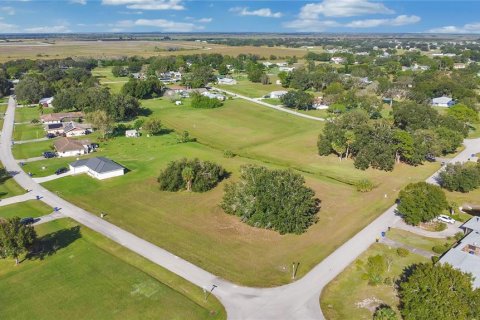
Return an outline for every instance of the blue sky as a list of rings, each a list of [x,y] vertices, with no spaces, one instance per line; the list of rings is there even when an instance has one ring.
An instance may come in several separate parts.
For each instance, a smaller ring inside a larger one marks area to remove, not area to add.
[[[311,1],[268,1],[144,0],[18,0],[14,1],[0,0],[0,33],[29,32],[37,33],[62,32],[245,32],[425,32],[448,33],[480,33],[480,1],[417,1],[333,0]]]

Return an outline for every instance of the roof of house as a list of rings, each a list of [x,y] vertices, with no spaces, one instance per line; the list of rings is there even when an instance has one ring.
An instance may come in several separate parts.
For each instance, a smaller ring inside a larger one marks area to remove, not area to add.
[[[40,105],[41,104],[45,103],[49,103],[53,101],[54,98],[52,97],[45,97],[47,98],[43,98],[39,100]]]
[[[91,129],[91,125],[87,124],[80,124],[72,121],[64,124],[64,132],[67,132],[65,133],[75,130],[84,130]]]
[[[47,130],[53,130],[63,128],[63,124],[61,123],[52,123],[54,124],[50,124],[46,125]]]
[[[43,121],[41,122],[61,121],[66,118],[80,118],[84,117],[84,113],[82,112],[68,112],[64,113],[58,113],[44,114],[39,117]]]
[[[82,150],[86,147],[83,146],[91,143],[87,140],[76,140],[65,137],[63,137],[55,141],[54,145],[55,149],[59,152],[64,152]]]
[[[126,135],[131,134],[138,134],[138,131],[135,129],[131,129],[133,130],[126,130],[125,133]]]
[[[463,228],[467,228],[476,231],[480,232],[480,217],[472,217],[471,219],[466,222],[461,226]]]
[[[77,160],[69,165],[73,167],[78,167],[87,166],[89,169],[98,173],[105,173],[125,169],[124,167],[109,159],[104,157],[95,157],[93,158]]]
[[[432,101],[434,103],[448,103],[452,101],[453,99],[449,97],[436,97],[438,98],[433,98]]]
[[[441,257],[440,261],[442,264],[447,263],[460,270],[467,273],[471,273],[475,279],[473,282],[474,287],[480,288],[480,233],[477,231],[473,231],[464,238],[461,241],[457,246],[451,249]]]

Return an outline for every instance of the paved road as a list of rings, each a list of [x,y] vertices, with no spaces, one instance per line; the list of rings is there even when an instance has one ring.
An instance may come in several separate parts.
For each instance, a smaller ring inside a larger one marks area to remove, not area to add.
[[[52,221],[63,218],[66,216],[59,212],[55,212],[55,211],[47,215],[35,218],[35,221],[33,225],[38,225]]]
[[[394,212],[397,207],[393,206],[326,258],[301,279],[288,285],[272,288],[250,288],[238,286],[222,279],[112,224],[64,200],[42,187],[23,172],[13,157],[11,151],[11,140],[14,116],[15,102],[11,99],[9,105],[0,145],[0,159],[9,171],[17,172],[14,178],[22,187],[31,189],[33,194],[41,195],[44,202],[53,207],[61,207],[61,213],[98,232],[153,262],[173,272],[198,286],[210,289],[214,285],[218,286],[213,292],[226,308],[229,319],[263,320],[270,319],[324,319],[320,309],[319,300],[322,289],[370,246],[379,236],[381,232],[396,224],[401,218]],[[480,138],[475,143],[465,142],[470,153],[477,153],[480,149]],[[460,161],[464,157],[459,155]]]
[[[241,98],[254,103],[274,109],[307,119],[319,121],[325,121],[325,119],[324,118],[316,117],[301,113],[297,112],[293,110],[289,109],[279,106],[273,105],[257,99],[255,98],[251,98],[241,95],[235,93],[227,90],[216,87],[212,87],[212,89],[214,89],[235,97]]]
[[[70,171],[67,172],[59,175],[55,174],[43,177],[33,178],[33,181],[37,183],[42,183],[58,179],[64,177],[72,175],[72,172]]]
[[[36,199],[36,197],[33,193],[29,192],[22,195],[6,198],[0,200],[0,206],[4,206],[17,203],[23,202]]]

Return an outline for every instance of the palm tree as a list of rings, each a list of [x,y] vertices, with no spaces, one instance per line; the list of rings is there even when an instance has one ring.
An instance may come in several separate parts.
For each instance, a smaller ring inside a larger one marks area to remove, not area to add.
[[[194,172],[193,170],[189,165],[182,170],[182,177],[185,181],[186,183],[187,191],[191,191],[192,182],[194,177]]]

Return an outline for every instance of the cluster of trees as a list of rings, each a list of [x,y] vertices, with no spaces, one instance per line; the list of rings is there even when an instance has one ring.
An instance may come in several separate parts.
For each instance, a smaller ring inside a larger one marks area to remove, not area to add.
[[[204,87],[210,82],[215,81],[216,78],[213,71],[212,67],[208,66],[194,65],[196,66],[192,66],[191,72],[185,73],[182,78],[182,83],[186,86],[192,88],[197,88]]]
[[[217,108],[222,106],[223,102],[218,99],[214,98],[211,98],[204,96],[197,92],[194,92],[191,96],[191,105],[193,108],[208,109]]]
[[[177,191],[184,190],[198,192],[205,192],[214,188],[220,181],[226,177],[227,173],[220,165],[207,161],[201,161],[198,159],[190,160],[184,159],[170,162],[164,170],[159,174],[158,181],[160,186],[160,190],[165,191]]]
[[[2,69],[0,69],[0,97],[3,97],[8,95],[9,93],[10,95],[11,84],[8,77],[7,73]]]
[[[63,90],[56,94],[53,103],[53,105],[55,112],[73,110],[82,111],[86,113],[97,111],[103,111],[107,113],[116,121],[132,119],[140,113],[141,107],[139,101],[135,98],[129,95],[119,94],[114,94],[110,93],[109,89],[104,87],[95,86],[86,88],[78,87],[73,87]]]
[[[238,216],[245,222],[252,226],[276,230],[281,234],[290,233],[300,234],[306,231],[308,227],[317,221],[316,214],[319,210],[320,199],[315,198],[315,192],[305,185],[304,177],[290,170],[270,170],[264,167],[250,165],[241,167],[240,181],[227,184],[221,206],[226,213]]]
[[[419,165],[427,159],[454,152],[461,144],[469,129],[468,125],[464,122],[451,115],[441,115],[431,107],[412,103],[407,103],[393,107],[393,124],[383,119],[372,119],[367,112],[362,109],[356,109],[342,115],[327,123],[318,140],[318,150],[320,155],[325,156],[333,153],[338,155],[340,159],[353,156],[355,167],[363,170],[370,167],[388,171],[393,169],[395,163],[400,161],[413,165]]]
[[[464,273],[447,264],[437,264],[423,263],[408,267],[399,282],[398,292],[400,299],[400,311],[404,320],[426,320],[435,319],[439,320],[462,319],[478,319],[480,316],[480,290],[472,288],[473,275]]]
[[[299,110],[307,110],[312,107],[314,100],[314,96],[307,92],[300,90],[292,90],[285,94],[280,99],[283,105],[287,107],[292,108]]]
[[[419,182],[417,183],[412,183],[408,185],[400,192],[398,200],[399,203],[397,209],[402,216],[405,222],[411,225],[417,225],[422,222],[427,222],[436,217],[449,208],[449,204],[443,191],[440,187],[424,182]]]
[[[447,164],[445,170],[439,174],[439,182],[442,187],[450,191],[457,191],[465,193],[474,190],[480,186],[480,163],[474,163],[469,162],[463,163]]]
[[[36,239],[36,233],[32,225],[27,225],[22,223],[19,217],[15,217],[5,220],[0,220],[0,258],[11,258],[15,259],[17,266],[19,263],[19,259],[20,255],[28,251],[35,241]]]
[[[158,97],[162,95],[164,88],[164,86],[162,82],[158,80],[158,78],[153,76],[149,76],[146,80],[142,80],[131,78],[128,82],[123,85],[122,90],[122,94],[134,97],[138,99],[144,99]]]

